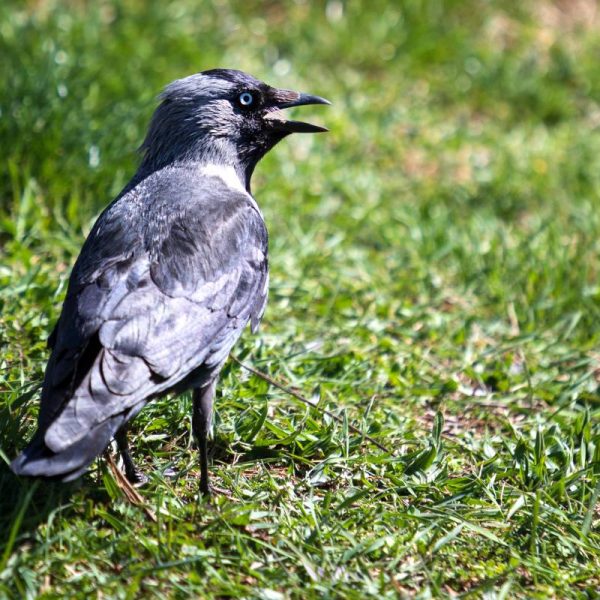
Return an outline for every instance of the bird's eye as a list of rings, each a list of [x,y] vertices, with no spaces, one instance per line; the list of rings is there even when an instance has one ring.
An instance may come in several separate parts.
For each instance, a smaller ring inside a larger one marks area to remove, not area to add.
[[[254,101],[253,95],[248,92],[244,92],[240,94],[239,99],[240,104],[245,107],[249,107]]]

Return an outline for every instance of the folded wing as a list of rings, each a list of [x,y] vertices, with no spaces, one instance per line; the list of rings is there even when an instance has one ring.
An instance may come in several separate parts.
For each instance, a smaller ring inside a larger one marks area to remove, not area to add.
[[[88,238],[71,278],[70,287],[57,328],[52,336],[53,352],[46,371],[39,421],[39,430],[30,447],[13,464],[13,469],[23,474],[75,478],[108,443],[114,432],[143,407],[148,400],[177,386],[181,381],[207,381],[215,376],[248,321],[257,326],[265,306],[267,289],[267,236],[262,218],[250,196],[226,187],[217,177],[206,177],[199,181],[186,170],[145,182],[107,208]]]

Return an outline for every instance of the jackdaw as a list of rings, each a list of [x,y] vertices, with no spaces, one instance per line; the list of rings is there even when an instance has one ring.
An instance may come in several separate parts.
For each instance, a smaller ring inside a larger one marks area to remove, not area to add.
[[[250,192],[250,180],[257,162],[282,139],[294,132],[322,132],[326,128],[287,119],[281,109],[303,105],[330,103],[317,96],[277,89],[237,70],[213,69],[175,81],[165,88],[141,148],[143,157],[135,176],[96,221],[74,266],[60,318],[47,343],[52,352],[45,372],[37,432],[22,454],[10,465],[16,474],[69,481],[79,477],[115,437],[129,481],[138,483],[144,479],[129,455],[125,426],[152,399],[170,392],[193,389],[192,429],[199,446],[201,474],[200,492],[209,494],[207,447],[216,381],[228,354],[248,322],[255,333],[265,309],[268,288],[267,231],[261,212]]]

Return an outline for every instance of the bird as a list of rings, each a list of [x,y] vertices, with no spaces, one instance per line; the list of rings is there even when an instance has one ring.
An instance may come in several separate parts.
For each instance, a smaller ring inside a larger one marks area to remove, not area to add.
[[[211,426],[216,383],[230,351],[248,324],[255,334],[266,307],[268,291],[268,234],[263,215],[251,192],[251,178],[257,164],[272,147],[292,133],[314,133],[328,131],[324,127],[287,118],[283,108],[331,103],[319,96],[272,87],[246,73],[231,69],[210,69],[174,81],[164,88],[140,149],[141,158],[137,171],[117,197],[105,208],[93,226],[73,267],[60,317],[48,340],[50,355],[44,375],[36,432],[28,445],[10,465],[14,474],[67,482],[79,478],[115,438],[128,481],[141,485],[147,479],[131,459],[127,434],[128,423],[153,399],[169,394],[192,390],[192,429],[199,451],[201,494],[210,495],[207,441]]]

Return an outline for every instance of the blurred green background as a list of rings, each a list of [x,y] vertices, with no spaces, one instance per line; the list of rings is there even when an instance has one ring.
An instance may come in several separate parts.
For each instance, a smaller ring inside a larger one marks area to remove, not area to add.
[[[196,459],[189,442],[189,399],[157,401],[136,420],[135,453],[152,479],[142,496],[160,518],[157,525],[126,499],[103,462],[74,489],[30,485],[0,469],[0,594],[17,597],[209,597],[282,598],[451,597],[458,593],[492,597],[593,597],[599,587],[600,357],[600,5],[593,0],[424,0],[352,2],[32,1],[4,0],[0,5],[0,454],[8,462],[34,429],[38,388],[47,356],[45,340],[58,315],[69,272],[93,220],[135,172],[137,152],[161,88],[175,78],[213,67],[241,68],[271,84],[326,96],[333,106],[302,108],[303,117],[330,127],[328,135],[293,137],[281,143],[258,167],[252,186],[270,229],[271,297],[260,333],[246,336],[234,352],[312,398],[395,451],[386,455],[315,409],[309,410],[233,365],[226,366],[218,408],[213,477],[221,493],[210,508],[196,500]],[[174,465],[181,475],[171,482],[159,473]]]

